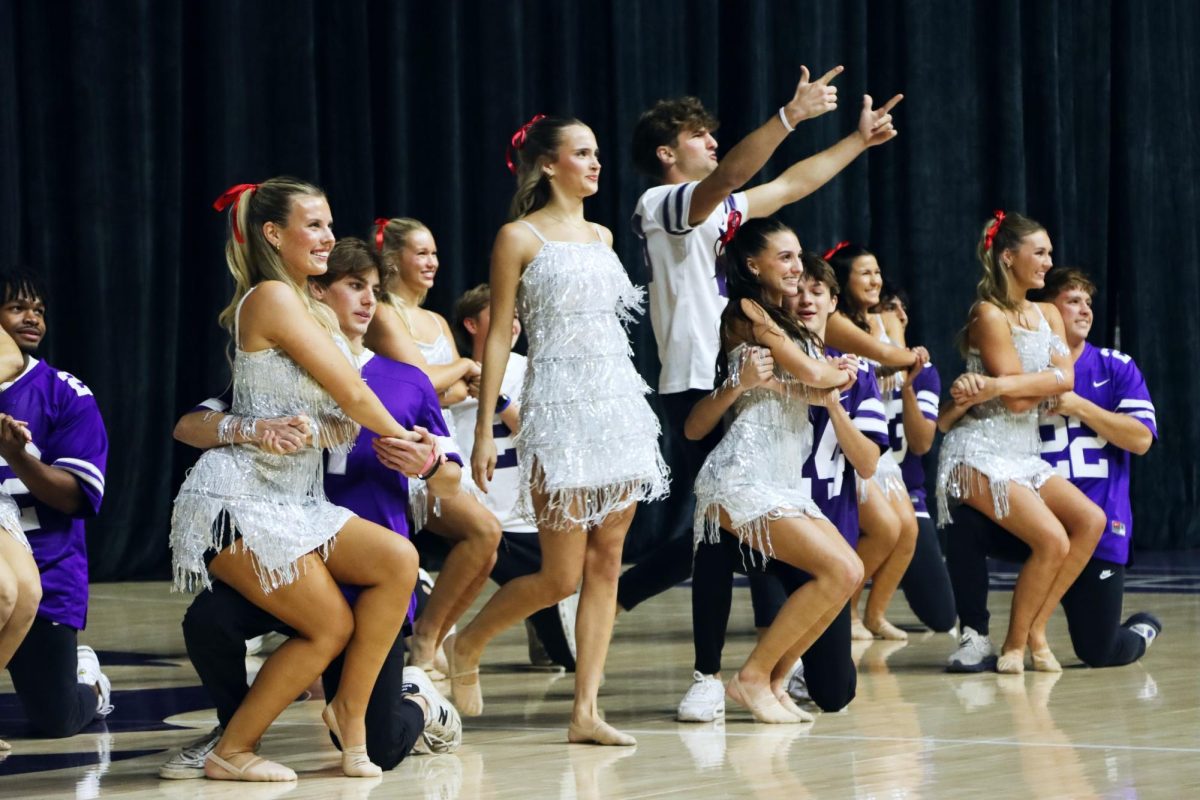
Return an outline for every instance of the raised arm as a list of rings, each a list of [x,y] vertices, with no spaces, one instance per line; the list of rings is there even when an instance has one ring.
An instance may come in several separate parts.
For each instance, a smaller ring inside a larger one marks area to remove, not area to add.
[[[697,225],[707,218],[729,195],[742,187],[759,171],[790,132],[777,113],[732,148],[721,161],[716,169],[695,187],[690,207],[688,225]],[[837,89],[829,83],[845,69],[838,65],[814,82],[810,83],[807,67],[801,67],[801,76],[793,97],[782,109],[792,129],[803,120],[815,118],[837,107]]]
[[[822,403],[828,410],[837,441],[843,452],[857,473],[864,478],[873,477],[881,455],[880,447],[859,430],[850,415],[840,401],[840,391],[830,389]]]
[[[746,191],[750,217],[771,216],[783,206],[793,203],[814,192],[834,177],[870,147],[889,141],[897,135],[890,112],[904,97],[898,94],[878,110],[872,108],[870,95],[865,96],[858,129],[836,144],[817,154],[794,164],[774,180]]]

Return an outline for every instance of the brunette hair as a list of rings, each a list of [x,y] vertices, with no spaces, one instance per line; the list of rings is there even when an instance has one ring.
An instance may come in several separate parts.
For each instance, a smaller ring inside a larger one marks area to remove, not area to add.
[[[801,254],[801,260],[806,278],[822,283],[828,288],[830,295],[837,297],[840,293],[840,286],[835,272],[829,263],[817,254],[806,251]]]
[[[370,270],[375,270],[379,276],[381,287],[385,284],[384,263],[378,252],[364,241],[355,237],[346,237],[336,242],[328,258],[327,270],[323,274],[309,277],[309,281],[328,287],[338,280],[349,277],[363,278]]]
[[[686,131],[716,131],[720,122],[704,107],[699,99],[692,95],[674,99],[660,100],[650,109],[642,114],[635,125],[632,138],[632,159],[637,170],[653,178],[662,178],[664,166],[657,156],[657,149],[662,145],[677,146],[679,135]]]
[[[522,127],[524,134],[519,143],[514,142],[517,189],[510,203],[509,221],[520,219],[547,205],[551,196],[550,180],[543,170],[544,165],[553,160],[561,143],[563,130],[569,127],[584,125],[579,119],[551,116],[545,116]]]
[[[828,262],[835,272],[836,278],[842,287],[848,286],[854,262],[859,258],[865,256],[873,256],[874,254],[861,245],[850,242],[840,244],[827,255]],[[843,303],[839,303],[838,311],[847,317],[858,327],[864,331],[870,333],[870,327],[865,309],[857,308],[851,297]]]
[[[1055,267],[1047,273],[1044,287],[1030,293],[1030,298],[1040,302],[1046,302],[1053,303],[1056,298],[1065,291],[1076,289],[1084,292],[1093,299],[1098,289],[1086,272],[1077,268],[1069,267]]]

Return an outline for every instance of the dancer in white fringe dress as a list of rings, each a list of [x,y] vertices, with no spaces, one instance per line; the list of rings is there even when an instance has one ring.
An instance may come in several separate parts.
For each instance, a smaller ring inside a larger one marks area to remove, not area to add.
[[[832,363],[808,355],[823,352],[823,343],[782,307],[784,297],[796,294],[801,273],[800,246],[794,232],[775,219],[759,217],[741,225],[721,256],[730,297],[721,321],[721,346],[717,371],[718,382],[740,374],[739,360],[751,347],[769,348],[779,380],[747,391],[735,402],[733,419],[721,442],[708,455],[696,480],[695,538],[715,541],[720,535],[735,536],[763,557],[776,558],[814,576],[791,595],[726,689],[727,697],[746,708],[761,722],[786,724],[812,720],[779,698],[795,660],[788,652],[805,652],[839,613],[862,578],[862,562],[808,494],[801,470],[813,436],[807,398],[824,389],[851,386],[857,375],[857,360],[851,356]]]
[[[345,665],[337,696],[330,698],[322,717],[342,745],[342,771],[349,777],[371,777],[382,772],[366,755],[365,710],[379,671],[400,629],[416,579],[417,555],[408,540],[330,503],[322,491],[321,447],[349,449],[362,425],[426,453],[430,468],[439,456],[431,440],[400,427],[360,378],[331,311],[315,302],[305,289],[306,277],[323,273],[334,241],[328,204],[319,188],[292,178],[275,178],[258,185],[244,184],[232,188],[217,201],[218,210],[232,205],[226,259],[236,283],[235,297],[220,318],[234,336],[233,406],[219,431],[231,441],[252,439],[260,418],[299,417],[313,444],[298,451],[236,443],[204,453],[186,479],[174,504],[171,539],[177,588],[192,589],[218,579],[297,631],[268,660],[204,765],[206,776],[220,780],[295,781],[294,771],[254,754],[267,726],[345,649]],[[364,587],[352,610],[338,589],[338,582]]]
[[[623,543],[638,502],[660,498],[667,492],[667,471],[658,448],[659,424],[644,395],[650,391],[633,365],[625,326],[641,303],[643,293],[634,287],[611,247],[611,232],[584,219],[583,199],[597,192],[600,168],[595,136],[587,126],[575,120],[537,116],[514,134],[510,163],[519,183],[508,222],[499,232],[492,255],[490,329],[486,343],[472,463],[474,481],[486,491],[497,462],[492,419],[511,346],[511,324],[517,305],[529,340],[528,359],[516,445],[521,478],[518,511],[537,522],[542,553],[541,571],[507,582],[462,632],[447,640],[455,701],[463,715],[482,712],[477,666],[486,642],[514,623],[571,595],[582,580],[576,627],[577,652],[575,696],[568,741],[630,746],[636,741],[603,721],[596,701],[613,624]]]
[[[1052,266],[1050,238],[1042,225],[1019,214],[999,211],[985,224],[977,250],[984,271],[961,343],[968,371],[951,385],[952,401],[943,407],[938,426],[947,432],[942,442],[936,483],[940,525],[950,521],[951,504],[966,503],[1029,545],[1032,552],[1020,572],[1014,591],[1008,633],[995,669],[1003,673],[1022,673],[1026,646],[1031,650],[1033,667],[1040,671],[1061,671],[1046,638],[1046,626],[1053,611],[1091,557],[1106,525],[1105,513],[1082,492],[1040,458],[1038,406],[1073,388],[1073,363],[1065,343],[1062,317],[1052,303],[1032,303],[1025,298],[1027,291],[1044,286],[1046,273]]]

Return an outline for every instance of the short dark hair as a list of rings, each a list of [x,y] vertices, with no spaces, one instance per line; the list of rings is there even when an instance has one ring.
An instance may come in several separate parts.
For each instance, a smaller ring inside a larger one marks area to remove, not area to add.
[[[658,101],[653,107],[642,114],[635,126],[632,139],[632,156],[635,167],[641,172],[653,178],[660,178],[663,173],[663,166],[656,153],[658,147],[664,145],[675,146],[680,133],[686,130],[705,130],[713,133],[719,126],[719,121],[706,109],[698,98],[690,96]]]
[[[801,256],[801,260],[805,278],[814,280],[827,286],[831,295],[837,297],[840,293],[840,287],[835,272],[828,262],[818,255],[808,251],[804,251]]]
[[[1035,301],[1052,303],[1062,292],[1074,289],[1082,290],[1092,298],[1097,294],[1097,287],[1087,274],[1081,269],[1070,267],[1054,267],[1046,273],[1044,287],[1029,294]]]
[[[464,324],[465,320],[476,318],[490,305],[491,295],[489,283],[481,283],[464,293],[455,304],[452,317],[453,323],[452,329],[461,352],[469,352],[471,348],[471,342]]]
[[[326,272],[320,275],[310,276],[309,279],[327,288],[340,279],[352,276],[361,277],[372,269],[376,270],[380,279],[381,287],[386,286],[388,276],[385,272],[384,261],[378,251],[362,240],[355,237],[345,237],[337,241],[329,255]]]
[[[906,311],[910,308],[910,302],[908,293],[903,288],[898,285],[885,280],[880,292],[880,296],[879,307],[883,307],[893,300],[899,301]]]
[[[46,301],[46,292],[39,278],[33,271],[22,267],[0,269],[0,286],[3,290],[2,302],[7,302],[17,299],[21,299]]]

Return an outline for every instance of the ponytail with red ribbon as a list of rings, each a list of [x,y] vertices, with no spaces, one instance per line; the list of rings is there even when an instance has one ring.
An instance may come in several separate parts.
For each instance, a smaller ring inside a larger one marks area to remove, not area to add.
[[[375,244],[378,251],[382,253],[384,246],[384,235],[385,229],[390,222],[390,219],[381,217],[375,219],[374,223],[375,227]]]
[[[828,261],[836,255],[841,250],[852,243],[848,240],[844,240],[831,247],[824,255],[824,260]]]
[[[513,175],[517,174],[518,170],[516,153],[523,149],[528,133],[534,124],[547,117],[543,114],[535,114],[529,121],[524,124],[512,135],[509,146],[506,152],[506,161],[508,168]]]
[[[245,192],[258,189],[258,184],[244,183],[232,186],[219,196],[213,204],[213,208],[218,211],[223,211],[231,206],[230,218],[232,223],[232,230],[235,240],[240,244],[245,242],[244,236],[238,225],[238,207],[241,197]]]
[[[995,210],[993,216],[993,222],[987,229],[985,233],[985,251],[991,251],[994,239],[998,232],[1001,224],[1005,218],[1006,214],[1003,210]]]

